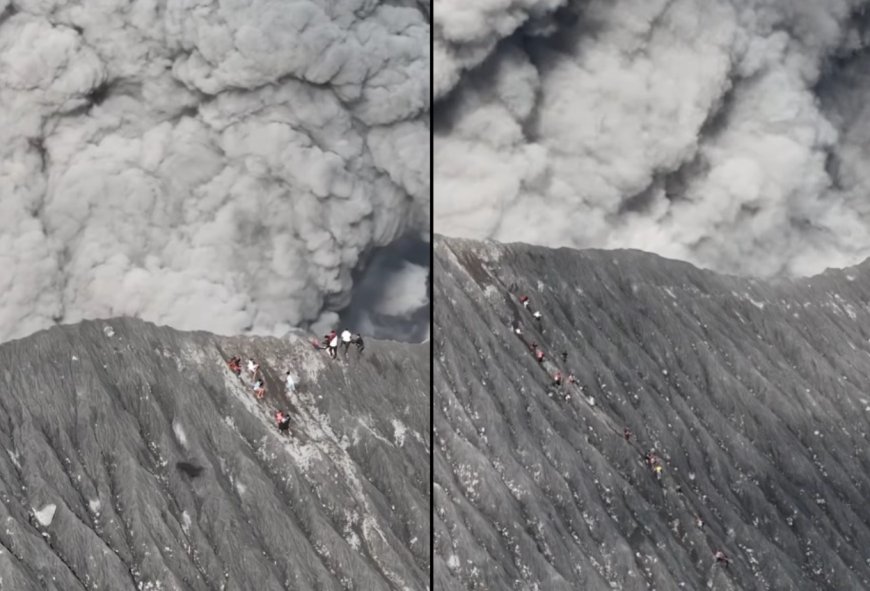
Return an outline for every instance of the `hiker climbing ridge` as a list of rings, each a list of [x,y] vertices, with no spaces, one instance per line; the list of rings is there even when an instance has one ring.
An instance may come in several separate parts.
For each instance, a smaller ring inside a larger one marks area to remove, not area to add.
[[[289,434],[290,415],[279,409],[275,413],[275,418],[276,426],[279,432],[285,435]]]

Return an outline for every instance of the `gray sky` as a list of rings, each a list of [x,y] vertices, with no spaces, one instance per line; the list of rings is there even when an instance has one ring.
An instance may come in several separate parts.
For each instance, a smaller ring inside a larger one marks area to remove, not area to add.
[[[761,275],[817,273],[826,267],[854,264],[870,255],[870,168],[865,165],[868,156],[870,79],[866,0],[484,0],[472,3],[436,0],[434,11],[435,230],[446,234],[551,245],[641,248],[728,272]]]
[[[83,318],[130,315],[184,329],[279,334],[292,325],[328,322],[351,300],[353,270],[374,251],[406,235],[429,234],[429,130],[429,6],[412,0],[381,4],[360,0],[227,3],[207,0],[194,10],[185,2],[110,3],[0,0],[0,104],[0,187],[4,212],[0,219],[0,340],[22,336],[58,321],[73,322]],[[408,281],[400,272],[390,280]]]

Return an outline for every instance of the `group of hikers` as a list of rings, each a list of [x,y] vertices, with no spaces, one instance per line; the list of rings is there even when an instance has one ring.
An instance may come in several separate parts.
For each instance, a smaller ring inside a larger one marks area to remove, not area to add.
[[[234,356],[227,360],[228,368],[241,379],[244,371],[250,381],[250,386],[257,400],[263,400],[266,395],[266,384],[260,370],[260,365],[254,358],[248,358],[243,365],[242,357]],[[345,329],[340,334],[335,330],[330,331],[321,342],[312,341],[316,349],[321,350],[325,349],[331,358],[336,359],[339,345],[343,346],[345,357],[351,344],[355,346],[359,353],[363,353],[365,346],[361,334],[354,334]],[[289,434],[290,414],[282,409],[277,409],[274,414],[274,419],[278,431],[284,434]],[[296,379],[291,371],[287,370],[284,375],[284,382],[287,393],[296,393]]]
[[[654,449],[645,454],[644,459],[647,466],[658,481],[662,480],[663,465]],[[530,298],[525,295],[520,295],[519,300],[525,310],[531,313],[539,331],[543,334],[542,315],[540,311],[532,308]],[[544,351],[536,341],[528,342],[528,347],[537,362],[544,367],[546,357]],[[725,566],[730,565],[730,558],[721,550],[716,550],[713,556],[716,563]],[[557,368],[551,376],[551,385],[560,388],[563,384],[562,372]],[[515,320],[512,325],[513,332],[524,341],[522,327],[520,320]],[[627,426],[623,428],[623,438],[630,444],[633,436],[632,432]],[[575,385],[579,383],[573,372],[569,371],[567,381],[568,385]],[[567,363],[568,351],[562,351],[560,355],[563,363]],[[695,521],[699,528],[704,524],[697,516]],[[570,393],[565,398],[570,401]],[[682,491],[678,485],[677,492]]]
[[[259,400],[264,398],[266,393],[265,384],[260,372],[260,366],[258,362],[251,358],[246,361],[246,369],[251,381],[251,386],[255,396]],[[234,356],[226,362],[231,370],[235,375],[241,377],[242,373],[242,360],[239,356]],[[285,384],[288,392],[295,392],[295,379],[290,370],[285,373]]]
[[[250,379],[252,389],[257,400],[262,400],[265,396],[266,392],[265,383],[260,371],[260,364],[255,360],[250,358],[246,360],[245,368],[246,372]],[[285,434],[289,434],[290,414],[281,409],[277,409],[274,415],[276,426],[281,433]],[[237,376],[241,379],[243,371],[242,366],[242,359],[237,356],[233,356],[227,362],[229,369]],[[295,393],[296,389],[296,379],[290,370],[287,370],[284,376],[284,381],[287,393]]]
[[[340,334],[335,330],[330,331],[327,335],[324,336],[321,342],[312,341],[315,347],[320,350],[326,349],[329,356],[333,359],[337,359],[337,351],[340,344],[343,348],[345,358],[351,344],[355,345],[359,353],[362,353],[365,347],[361,334],[354,334],[345,328]]]

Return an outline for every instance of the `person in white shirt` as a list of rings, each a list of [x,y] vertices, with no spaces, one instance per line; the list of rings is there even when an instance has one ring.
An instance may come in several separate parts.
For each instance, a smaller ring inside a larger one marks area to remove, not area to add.
[[[257,377],[259,370],[259,364],[252,359],[248,359],[247,364],[247,369],[250,374],[252,379],[254,379]]]
[[[341,336],[341,343],[343,348],[344,356],[346,357],[350,345],[352,341],[352,335],[350,331],[345,329],[341,333],[340,338]]]

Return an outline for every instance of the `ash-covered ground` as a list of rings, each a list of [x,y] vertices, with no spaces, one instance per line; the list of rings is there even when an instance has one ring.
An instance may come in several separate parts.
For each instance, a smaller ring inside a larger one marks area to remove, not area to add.
[[[721,275],[638,251],[580,251],[435,238],[434,541],[435,590],[715,589],[836,590],[870,588],[870,263],[799,280],[765,281]],[[653,449],[664,468],[659,481],[644,458]],[[535,341],[546,354],[540,365],[528,347]],[[557,388],[550,384],[559,370],[567,382]],[[731,561],[728,566],[713,559],[720,549]],[[529,310],[519,302],[520,295],[529,295]],[[536,310],[542,312],[540,327],[531,314]],[[622,434],[627,426],[634,434],[628,442]],[[571,372],[579,383],[567,384]]]
[[[351,348],[346,359],[331,361],[303,338],[224,338],[201,332],[181,332],[128,318],[57,327],[0,346],[0,589],[13,591],[48,590],[257,590],[428,589],[430,560],[429,441],[429,346],[370,341],[362,354]],[[234,376],[223,360],[235,354],[260,360],[268,391],[264,401],[254,400],[249,379]],[[289,438],[278,433],[271,416],[278,407],[292,414]],[[289,368],[299,379],[296,394],[286,394],[282,379]]]

